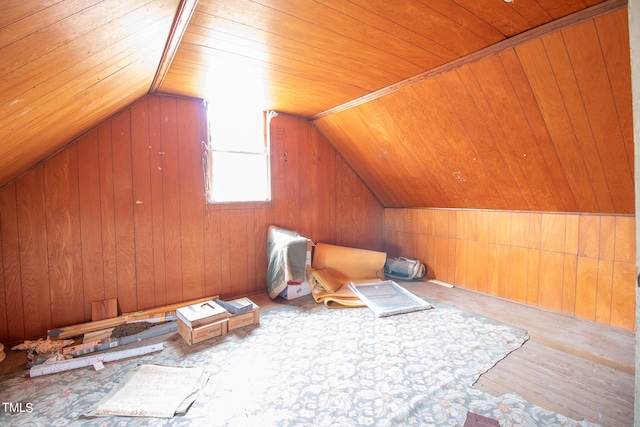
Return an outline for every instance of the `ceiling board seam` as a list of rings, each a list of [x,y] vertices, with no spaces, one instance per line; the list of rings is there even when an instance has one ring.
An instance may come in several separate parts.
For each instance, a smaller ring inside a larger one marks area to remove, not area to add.
[[[515,47],[529,41],[605,14],[627,6],[627,0],[609,0],[604,2],[522,33],[438,67],[401,81],[370,93],[366,95],[309,117],[309,120],[313,121],[332,114],[349,109],[384,96],[443,73],[458,68],[462,66]]]
[[[157,70],[150,88],[149,93],[153,93],[157,91],[162,83],[172,63],[184,34],[196,8],[198,0],[181,0],[173,23],[159,64]]]

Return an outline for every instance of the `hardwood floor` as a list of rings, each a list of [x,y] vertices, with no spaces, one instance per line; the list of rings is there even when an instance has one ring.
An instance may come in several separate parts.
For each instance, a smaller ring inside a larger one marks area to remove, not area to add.
[[[634,397],[635,333],[542,310],[461,288],[448,288],[428,282],[401,282],[404,287],[421,296],[458,307],[527,330],[530,338],[521,348],[511,353],[477,381],[476,387],[496,396],[511,390],[530,402],[577,420],[585,418],[604,427],[633,426]]]

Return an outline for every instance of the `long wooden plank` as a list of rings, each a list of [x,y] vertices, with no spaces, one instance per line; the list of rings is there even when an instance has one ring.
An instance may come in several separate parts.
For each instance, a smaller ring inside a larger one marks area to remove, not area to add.
[[[357,221],[356,214],[359,208],[360,199],[356,197],[357,185],[355,177],[351,174],[346,165],[343,163],[337,165],[336,170],[337,185],[340,189],[336,202],[337,209],[339,213],[336,218],[336,225],[337,241],[338,245],[353,247],[357,247],[356,234]]]
[[[154,256],[152,198],[151,190],[150,139],[148,98],[144,98],[130,107],[131,123],[131,161],[133,201],[134,205],[133,216],[135,235],[135,262],[137,309],[143,309],[156,306],[155,295],[155,275]]]
[[[79,208],[77,150],[77,146],[73,146],[55,156],[44,164],[45,195],[47,232],[48,256],[50,280],[52,323],[53,327],[85,321],[85,304],[83,292]]]
[[[205,207],[204,174],[202,163],[203,150],[202,145],[205,140],[207,120],[203,103],[197,100],[177,99],[178,155],[180,206],[180,215],[182,250],[183,299],[192,299],[205,295],[204,272],[204,211]]]
[[[30,338],[39,337],[42,331],[51,327],[51,314],[50,285],[47,252],[47,229],[44,179],[43,166],[39,166],[16,182],[17,197],[21,201],[17,206],[18,229],[20,244],[20,275],[22,291],[22,301],[20,309],[25,313],[25,335]]]
[[[117,317],[79,324],[75,324],[48,330],[46,335],[52,339],[64,339],[82,335],[86,333],[103,330],[127,323],[127,316],[121,316]]]
[[[566,216],[559,214],[546,214],[541,216],[541,235],[540,248],[543,250],[557,252],[564,252],[565,246],[565,240],[564,238],[566,230]]]
[[[230,278],[229,286],[231,295],[235,296],[238,295],[246,294],[248,290],[248,272],[249,264],[246,241],[252,237],[247,231],[247,222],[248,212],[244,210],[231,210],[228,221],[229,243],[228,250]]]
[[[98,127],[98,148],[100,177],[99,181],[100,211],[100,229],[102,241],[102,264],[104,291],[104,299],[117,298],[117,268],[115,222],[114,195],[114,171],[112,143],[112,130],[111,121],[109,121]]]
[[[25,316],[21,302],[23,301],[21,281],[20,261],[19,257],[20,251],[19,246],[16,189],[16,184],[10,184],[0,190],[0,226],[3,260],[3,274],[5,305],[4,315],[6,322],[4,327],[8,341],[15,341],[23,339],[25,332]]]
[[[80,221],[82,244],[82,273],[84,288],[85,318],[91,318],[92,309],[91,305],[93,301],[101,300],[105,298],[103,263],[103,251],[101,207],[99,141],[98,131],[94,130],[77,142],[78,150],[78,175],[80,214]]]
[[[165,263],[166,275],[166,281],[167,303],[174,303],[183,300],[182,265],[182,249],[180,239],[182,227],[180,220],[180,204],[178,146],[177,99],[161,96],[160,101],[161,127],[161,136],[163,200],[165,249],[165,258],[169,261]]]
[[[267,270],[268,266],[267,243],[266,245],[268,228],[267,219],[267,209],[263,205],[255,208],[255,235],[259,237],[256,243],[256,262],[255,266],[256,270],[255,287],[256,291],[265,291],[267,288]]]
[[[246,230],[247,236],[251,236],[253,233],[254,238],[247,237],[246,242],[247,274],[242,295],[246,295],[257,292],[258,290],[256,279],[257,275],[257,264],[266,258],[256,256],[256,247],[261,246],[266,247],[266,232],[257,233],[255,223],[255,209],[248,209],[246,213]]]
[[[0,227],[0,270],[3,274],[0,274],[0,306],[6,306],[6,294],[4,282],[4,263],[2,257],[3,248],[2,243],[2,231]],[[0,340],[3,342],[8,342],[8,336],[7,315],[6,311],[0,310]],[[0,210],[0,223],[2,220],[2,213]]]
[[[131,151],[131,116],[128,110],[112,119],[112,142],[114,173],[113,183],[114,193],[114,209],[117,280],[117,297],[122,311],[132,311],[138,308],[136,286],[135,240],[134,208],[132,174]]]
[[[234,213],[234,210],[222,210],[220,217],[220,233],[219,237],[220,241],[220,281],[221,297],[231,296],[233,291],[231,284],[234,272],[231,268],[233,261],[231,258],[231,243],[234,237],[231,233],[231,217]]]
[[[616,236],[615,232],[616,216],[610,215],[600,216],[600,224],[599,257],[600,259],[611,260],[615,260],[615,252]]]
[[[165,236],[164,221],[163,171],[162,166],[163,155],[161,144],[162,139],[161,135],[162,131],[160,104],[160,97],[156,96],[148,96],[148,102],[149,110],[150,168],[153,240],[154,290],[156,304],[163,305],[167,303],[166,275]]]
[[[180,302],[136,311],[124,313],[120,316],[123,316],[133,318],[142,316],[146,315],[150,315],[161,314],[174,311],[179,308],[203,302],[218,298],[219,295],[214,295]]]
[[[205,217],[205,258],[207,261],[204,266],[205,282],[205,290],[207,294],[223,294],[222,289],[222,278],[221,280],[222,265],[221,261],[222,257],[222,247],[221,236],[223,231],[221,229],[221,210],[207,209]]]

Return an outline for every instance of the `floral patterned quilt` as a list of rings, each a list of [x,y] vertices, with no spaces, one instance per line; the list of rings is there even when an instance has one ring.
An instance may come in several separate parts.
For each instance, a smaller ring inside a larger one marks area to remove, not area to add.
[[[576,421],[532,405],[512,393],[494,397],[473,387],[478,377],[529,339],[525,331],[433,301],[434,309],[378,319],[368,308],[328,309],[308,296],[292,301],[292,305],[261,312],[260,325],[242,328],[220,337],[189,347],[177,334],[167,339],[165,349],[156,354],[108,363],[102,371],[86,368],[35,378],[25,378],[23,373],[0,377],[0,397],[3,402],[12,402],[13,411],[0,408],[0,425],[54,426],[58,425],[135,426],[360,426],[462,426],[469,411],[498,420],[501,426],[590,426],[586,420]],[[139,363],[178,366],[202,366],[210,379],[187,413],[170,419],[113,417],[82,418]]]

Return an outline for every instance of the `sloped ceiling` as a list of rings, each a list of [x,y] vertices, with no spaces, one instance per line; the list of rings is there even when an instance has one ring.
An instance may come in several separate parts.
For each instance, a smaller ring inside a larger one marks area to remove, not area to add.
[[[420,206],[519,210],[632,214],[634,210],[634,167],[630,75],[628,56],[627,11],[623,8],[520,43],[369,100],[361,104],[319,116],[314,122],[369,186],[384,206]]]
[[[576,0],[559,2],[550,0],[451,0],[390,2],[386,0],[129,0],[4,0],[0,8],[0,187],[144,94],[152,92],[211,99],[230,89],[240,98],[258,94],[262,107],[309,117],[361,177],[384,206],[426,206],[628,213],[633,204],[632,157],[627,26],[625,1]],[[559,30],[486,55],[487,50],[563,18],[582,30]],[[616,18],[580,18],[597,7],[597,15]],[[579,161],[574,161],[571,152],[580,152]],[[583,102],[568,102],[572,97]]]

